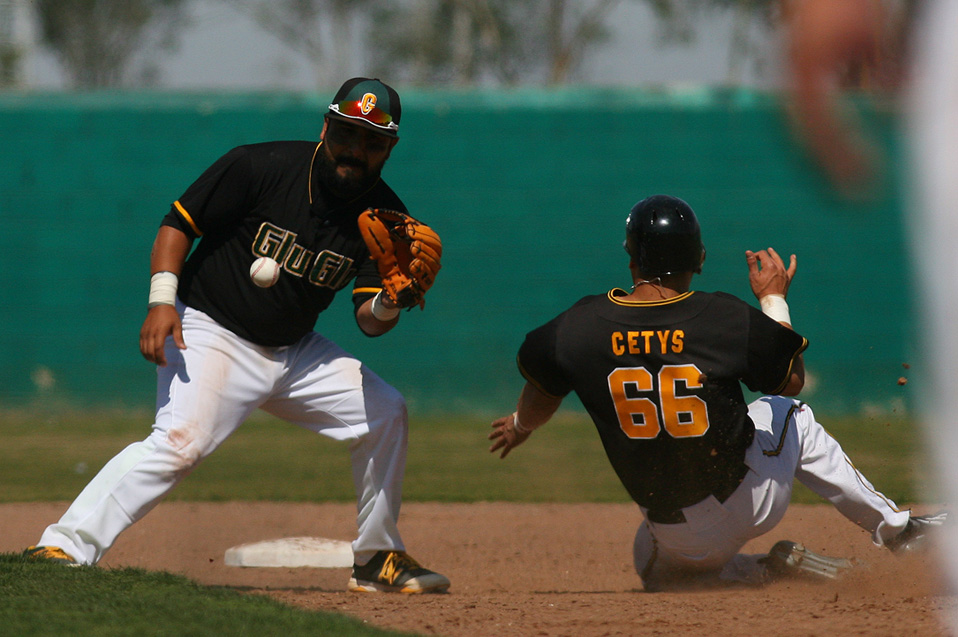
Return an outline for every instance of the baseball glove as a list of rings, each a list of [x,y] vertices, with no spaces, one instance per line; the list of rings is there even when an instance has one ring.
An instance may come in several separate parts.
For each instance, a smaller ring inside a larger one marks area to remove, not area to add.
[[[357,218],[360,232],[368,247],[372,258],[376,261],[386,295],[401,308],[409,308],[416,305],[424,308],[424,295],[431,287],[440,268],[442,247],[440,238],[430,227],[403,213],[391,210],[369,208]]]

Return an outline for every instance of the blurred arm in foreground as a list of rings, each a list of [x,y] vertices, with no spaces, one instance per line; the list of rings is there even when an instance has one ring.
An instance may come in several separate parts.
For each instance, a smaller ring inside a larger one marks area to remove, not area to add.
[[[880,0],[794,0],[784,4],[788,41],[787,61],[790,74],[790,115],[807,147],[838,189],[845,195],[861,194],[873,183],[881,167],[881,155],[848,108],[843,109],[839,98],[842,91],[857,89],[890,90],[898,86],[904,59],[904,25],[909,22],[913,1],[899,3],[903,11],[896,13]]]

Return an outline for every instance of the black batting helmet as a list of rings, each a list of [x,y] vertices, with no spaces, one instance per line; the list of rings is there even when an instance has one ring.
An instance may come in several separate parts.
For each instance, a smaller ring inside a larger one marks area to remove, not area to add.
[[[682,272],[700,272],[705,250],[701,240],[700,226],[692,209],[685,201],[675,197],[664,195],[654,195],[635,203],[626,221],[626,235],[625,248],[644,277],[653,277]]]

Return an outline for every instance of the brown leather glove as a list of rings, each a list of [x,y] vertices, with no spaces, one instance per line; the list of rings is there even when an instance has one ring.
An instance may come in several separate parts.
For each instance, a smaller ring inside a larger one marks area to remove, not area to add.
[[[372,258],[376,261],[386,295],[400,307],[407,308],[417,305],[424,308],[424,295],[433,285],[441,264],[442,245],[438,234],[428,226],[408,215],[397,211],[382,209],[367,209],[358,217],[358,226]]]

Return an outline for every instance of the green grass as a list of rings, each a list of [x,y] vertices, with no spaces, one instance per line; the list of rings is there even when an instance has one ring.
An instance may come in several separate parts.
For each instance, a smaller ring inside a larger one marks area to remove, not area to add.
[[[815,413],[823,425],[842,445],[849,459],[875,487],[897,503],[904,504],[934,502],[933,475],[925,454],[920,435],[914,423],[905,418],[894,416],[877,416],[831,420]],[[822,499],[797,482],[792,501],[807,503],[820,503]]]
[[[19,555],[0,555],[0,634],[22,637],[55,635],[112,636],[169,636],[174,637],[221,635],[241,636],[280,635],[291,637],[303,635],[376,636],[409,634],[369,628],[359,620],[336,614],[307,611],[284,605],[265,596],[241,594],[228,589],[198,585],[180,576],[137,569],[108,570],[91,567],[70,568],[55,564],[29,562]]]
[[[608,464],[593,425],[583,413],[564,411],[504,460],[488,452],[489,419],[470,416],[412,418],[404,494],[406,501],[628,502],[628,497]],[[354,498],[347,446],[258,413],[171,494],[170,499],[202,501],[245,500],[326,501],[352,502]],[[0,471],[0,501],[71,500],[106,461],[128,444],[148,435],[152,413],[123,411],[22,411],[0,413],[0,435],[4,441]],[[832,420],[817,414],[841,443],[856,466],[881,490],[899,503],[921,502],[927,478],[913,425],[906,418],[851,418]],[[821,502],[817,496],[798,485],[794,500],[800,502]]]

